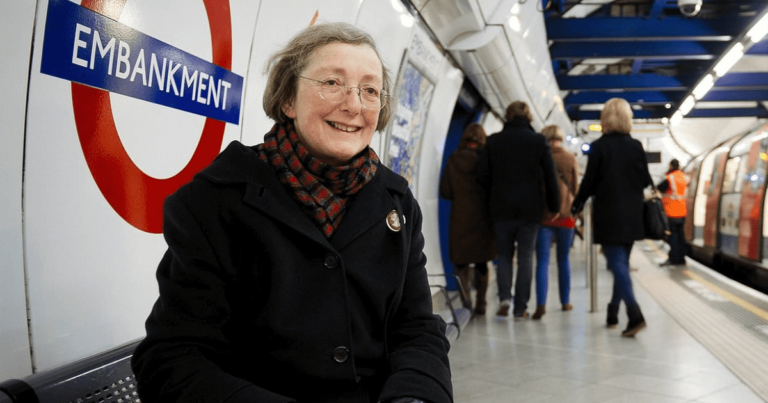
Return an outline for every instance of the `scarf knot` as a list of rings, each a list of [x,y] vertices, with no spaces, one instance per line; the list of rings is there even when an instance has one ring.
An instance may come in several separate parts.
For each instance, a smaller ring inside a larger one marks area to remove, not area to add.
[[[330,238],[338,227],[346,211],[346,203],[349,197],[355,194],[374,177],[379,160],[374,151],[368,147],[355,156],[345,166],[334,166],[324,163],[310,154],[295,131],[293,124],[289,122],[284,124],[277,123],[264,137],[264,143],[257,146],[259,158],[273,167],[280,181],[300,204],[303,210],[322,231],[326,237]]]

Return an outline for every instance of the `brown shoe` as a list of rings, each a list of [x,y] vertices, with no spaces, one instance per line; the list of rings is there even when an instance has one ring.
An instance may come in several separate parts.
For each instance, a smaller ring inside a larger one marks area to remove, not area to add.
[[[507,317],[509,313],[510,303],[509,301],[503,301],[499,307],[497,311],[496,315],[500,317]]]
[[[573,305],[569,303],[562,305],[562,310],[565,311],[569,311],[573,309]]]
[[[540,320],[542,316],[546,313],[545,305],[537,305],[536,309],[532,317],[533,320]]]

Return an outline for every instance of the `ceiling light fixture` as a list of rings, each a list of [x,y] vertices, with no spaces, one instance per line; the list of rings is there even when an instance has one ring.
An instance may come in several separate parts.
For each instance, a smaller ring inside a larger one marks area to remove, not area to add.
[[[757,43],[761,41],[765,36],[768,32],[768,12],[751,28],[747,35],[753,43]]]
[[[707,74],[704,79],[703,78],[695,88],[692,93],[696,100],[701,100],[706,94],[714,85],[714,78],[712,74]]]
[[[693,108],[695,104],[695,100],[693,96],[694,95],[689,95],[681,105],[678,111],[679,112],[683,115],[687,115]]]
[[[755,19],[755,23],[743,32],[741,36],[734,38],[733,44],[730,48],[716,63],[713,69],[697,82],[693,90],[686,95],[685,100],[671,117],[669,122],[671,126],[675,126],[681,122],[684,116],[689,114],[693,109],[697,101],[703,99],[710,89],[712,89],[717,80],[722,77],[741,59],[751,46],[760,41],[768,34],[768,6],[762,12],[760,16]]]
[[[721,59],[714,68],[714,73],[719,77],[723,76],[743,57],[744,53],[744,45],[741,43],[736,43]]]
[[[676,126],[682,121],[683,117],[682,113],[678,110],[673,115],[670,120],[670,125],[672,126]]]

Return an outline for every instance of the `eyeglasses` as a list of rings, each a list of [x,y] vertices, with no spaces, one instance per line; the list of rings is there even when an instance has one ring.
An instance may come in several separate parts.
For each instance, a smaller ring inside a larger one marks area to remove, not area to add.
[[[360,101],[363,107],[367,109],[376,110],[382,109],[386,105],[384,101],[388,95],[374,86],[370,85],[365,85],[358,87],[347,86],[336,78],[329,78],[322,80],[318,80],[301,76],[298,77],[318,83],[320,88],[319,93],[322,98],[334,103],[340,103],[346,98],[351,90],[357,90]]]

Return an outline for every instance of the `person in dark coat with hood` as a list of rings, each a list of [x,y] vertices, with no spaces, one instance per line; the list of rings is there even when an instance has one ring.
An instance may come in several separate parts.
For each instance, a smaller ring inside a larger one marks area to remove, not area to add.
[[[518,268],[515,285],[513,316],[516,320],[528,317],[526,310],[531,291],[533,264],[533,257],[538,226],[542,218],[545,204],[548,211],[555,213],[559,212],[560,202],[557,178],[548,143],[542,135],[535,132],[531,125],[533,119],[527,104],[519,100],[510,104],[506,110],[505,123],[502,131],[489,137],[478,164],[478,178],[489,197],[490,213],[498,250],[497,280],[500,304],[496,316],[507,317],[511,306],[512,265],[516,244],[518,251]],[[546,196],[541,191],[545,188]]]
[[[439,191],[441,197],[452,201],[450,214],[449,233],[449,256],[461,281],[465,294],[469,296],[469,286],[473,274],[469,265],[474,263],[474,282],[476,290],[476,300],[473,311],[479,315],[485,315],[489,272],[487,262],[496,258],[496,246],[486,205],[485,194],[477,179],[477,164],[479,153],[486,144],[486,132],[479,123],[470,123],[462,135],[458,148],[449,158],[440,182]]]
[[[233,141],[213,163],[167,199],[164,208],[164,236],[169,248],[156,270],[160,296],[146,322],[147,335],[131,358],[141,400],[146,403],[196,402],[227,403],[323,403],[449,403],[453,402],[445,324],[433,311],[423,251],[422,214],[406,180],[382,165],[369,144],[375,131],[385,128],[394,102],[386,94],[392,83],[370,35],[344,22],[310,26],[291,39],[287,46],[270,58],[268,80],[264,95],[264,110],[276,123],[260,144],[251,147]]]
[[[593,197],[593,225],[594,243],[601,244],[609,269],[614,275],[613,297],[608,305],[607,324],[610,329],[618,324],[619,303],[624,301],[629,319],[627,327],[621,335],[625,337],[632,337],[647,325],[634,295],[629,269],[629,258],[634,241],[644,239],[643,211],[644,189],[653,184],[648,168],[646,155],[641,143],[630,136],[633,112],[628,102],[620,98],[611,98],[604,106],[601,115],[602,136],[591,144],[586,170],[572,207],[572,214],[580,212],[589,197]]]

